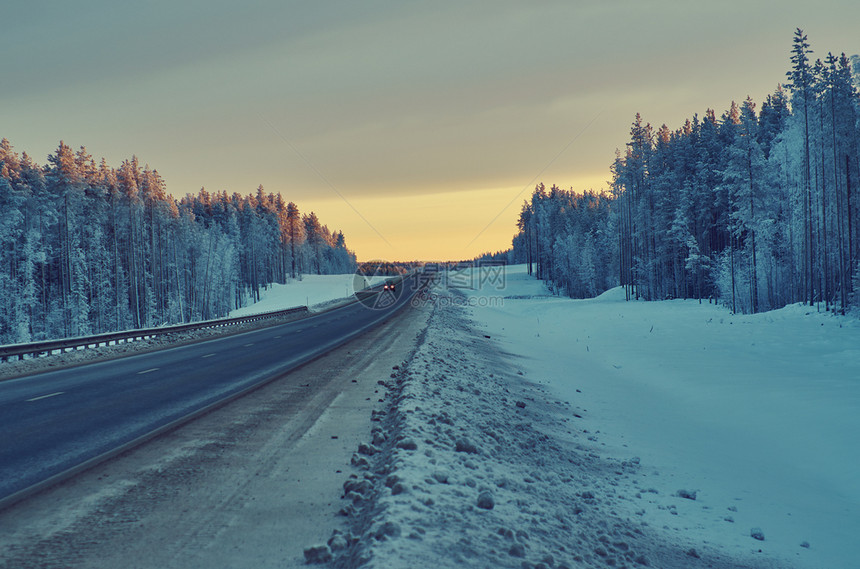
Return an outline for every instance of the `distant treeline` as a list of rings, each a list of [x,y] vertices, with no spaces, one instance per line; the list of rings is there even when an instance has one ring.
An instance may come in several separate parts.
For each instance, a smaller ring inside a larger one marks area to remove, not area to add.
[[[484,257],[525,263],[557,290],[574,297],[595,295],[612,286],[624,285],[631,297],[650,299],[683,298],[716,298],[735,311],[758,312],[800,301],[836,311],[860,305],[860,102],[849,58],[831,54],[812,63],[806,35],[796,30],[785,92],[781,86],[757,109],[749,98],[739,106],[734,103],[719,118],[709,109],[702,118],[695,116],[678,129],[653,128],[637,115],[625,151],[619,152],[612,168],[611,194],[582,193],[538,186],[522,208],[512,250]]]
[[[356,274],[363,275],[368,277],[381,276],[397,276],[404,275],[424,265],[424,262],[418,261],[403,262],[399,261],[392,262],[388,261],[375,260],[359,263],[356,269]]]
[[[119,168],[108,167],[103,158],[98,164],[82,146],[77,152],[62,142],[43,167],[33,162],[25,152],[19,156],[5,138],[0,143],[0,266],[0,345],[223,317],[232,309],[259,298],[260,291],[271,283],[284,283],[305,273],[352,272],[356,256],[347,249],[342,232],[331,232],[313,212],[301,215],[296,205],[259,187],[254,195],[201,192],[176,200],[167,195],[164,181],[155,170],[140,165],[136,157],[123,162]]]

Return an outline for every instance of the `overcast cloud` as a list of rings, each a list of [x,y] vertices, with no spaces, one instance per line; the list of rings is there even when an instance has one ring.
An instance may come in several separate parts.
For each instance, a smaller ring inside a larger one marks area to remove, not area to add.
[[[648,122],[678,127],[683,120],[712,106],[718,113],[750,94],[758,103],[785,78],[794,27],[804,28],[818,57],[834,52],[860,53],[856,30],[860,9],[855,1],[795,2],[542,1],[538,2],[285,2],[254,0],[246,2],[29,2],[6,7],[0,25],[0,135],[41,163],[62,139],[74,147],[82,145],[114,165],[133,154],[160,171],[174,195],[206,189],[248,193],[260,184],[307,209],[317,209],[328,224],[343,229],[360,256],[419,256],[419,252],[374,250],[380,243],[368,226],[349,209],[335,207],[339,193],[354,202],[389,196],[405,197],[434,195],[451,202],[464,192],[499,190],[482,211],[457,211],[465,244],[541,171],[540,181],[578,189],[603,187],[616,148],[623,147],[636,111]],[[500,250],[508,245],[520,199],[476,247]],[[373,223],[383,224],[378,207],[365,216]]]

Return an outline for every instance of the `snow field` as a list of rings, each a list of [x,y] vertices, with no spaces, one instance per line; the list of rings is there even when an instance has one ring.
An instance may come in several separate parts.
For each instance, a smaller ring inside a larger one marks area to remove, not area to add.
[[[791,306],[774,312],[748,316],[732,315],[722,307],[690,301],[625,302],[622,289],[611,290],[597,299],[578,301],[552,297],[521,267],[509,267],[503,292],[489,286],[467,292],[471,296],[504,295],[504,305],[487,303],[470,311],[503,350],[517,355],[528,376],[546,386],[551,395],[580,405],[581,425],[602,456],[620,460],[640,458],[641,473],[620,483],[618,492],[627,498],[619,511],[662,529],[668,540],[710,545],[738,559],[768,558],[780,566],[844,568],[857,566],[853,544],[860,531],[860,455],[855,448],[860,426],[860,329],[857,320],[817,313],[814,307]],[[696,492],[696,501],[677,497],[680,491]],[[751,537],[760,530],[763,542]]]
[[[301,279],[292,280],[286,284],[275,283],[261,291],[261,299],[257,302],[237,309],[230,312],[229,317],[237,317],[275,311],[300,306],[307,306],[312,309],[325,307],[330,302],[353,297],[354,291],[354,273],[333,275],[302,275]],[[386,279],[386,277],[372,277],[368,282],[372,285]]]
[[[335,567],[508,567],[512,568],[617,567],[776,567],[763,563],[742,564],[694,540],[665,540],[640,517],[627,512],[637,490],[633,481],[643,475],[639,460],[610,457],[582,428],[584,411],[551,395],[548,389],[523,377],[529,360],[499,354],[491,339],[477,332],[464,316],[462,292],[440,290],[426,334],[413,356],[380,383],[387,388],[385,411],[375,413],[372,440],[360,445],[352,461],[357,471],[345,481],[342,513],[350,518],[348,534],[335,533],[327,544],[307,549],[308,562],[332,560]]]

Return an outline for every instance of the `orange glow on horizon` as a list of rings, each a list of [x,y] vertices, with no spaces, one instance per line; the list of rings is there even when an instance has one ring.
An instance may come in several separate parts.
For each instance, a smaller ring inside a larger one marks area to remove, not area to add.
[[[531,196],[535,184],[528,187],[509,187],[407,195],[361,197],[349,198],[349,204],[336,197],[331,199],[296,201],[303,212],[315,211],[330,230],[342,230],[346,238],[347,246],[357,254],[359,262],[376,259],[391,261],[438,261],[471,259],[483,253],[509,249],[517,231],[516,224],[523,202]],[[568,185],[559,182],[543,181],[547,188],[554,183],[563,188],[604,190],[609,173],[605,175],[580,176]],[[355,209],[368,221],[362,220]]]

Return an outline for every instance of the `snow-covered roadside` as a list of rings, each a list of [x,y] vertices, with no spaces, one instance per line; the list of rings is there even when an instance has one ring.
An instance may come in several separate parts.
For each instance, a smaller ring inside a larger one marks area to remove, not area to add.
[[[262,290],[260,301],[229,312],[229,317],[238,317],[274,311],[300,306],[306,306],[312,311],[330,307],[333,303],[351,301],[354,297],[355,275],[351,273],[332,275],[304,275],[299,279],[294,279],[286,284],[275,283]],[[373,285],[389,277],[377,276],[367,279],[368,284]]]
[[[527,377],[546,386],[550,393],[583,408],[577,425],[588,431],[601,456],[621,460],[640,459],[641,473],[621,482],[615,491],[626,498],[617,507],[618,514],[637,516],[676,543],[708,544],[734,558],[771,558],[780,566],[841,568],[856,567],[856,536],[860,534],[860,455],[856,448],[860,429],[860,324],[854,319],[816,313],[814,308],[794,306],[761,315],[731,315],[725,308],[691,301],[625,302],[620,288],[593,300],[577,301],[552,297],[521,267],[509,267],[502,291],[485,279],[482,289],[468,291],[472,315],[504,350],[518,355]],[[495,296],[503,296],[503,306],[476,302]],[[696,501],[677,497],[680,491],[696,492]],[[751,538],[760,529],[764,541]]]
[[[352,462],[357,471],[344,483],[344,514],[350,517],[350,534],[335,533],[327,545],[306,549],[309,562],[324,561],[333,553],[335,567],[508,567],[513,568],[608,567],[786,567],[762,555],[736,555],[693,536],[689,539],[665,532],[658,519],[636,513],[659,496],[661,506],[676,520],[687,519],[687,509],[702,509],[702,502],[649,492],[652,466],[643,465],[640,458],[622,457],[596,439],[579,393],[567,403],[530,378],[534,360],[500,352],[494,334],[479,332],[463,307],[483,304],[473,296],[439,288],[426,302],[434,315],[414,355],[381,383],[387,388],[387,410],[374,416],[378,423],[371,440],[359,446]]]

